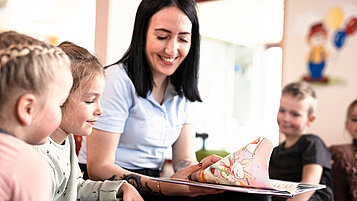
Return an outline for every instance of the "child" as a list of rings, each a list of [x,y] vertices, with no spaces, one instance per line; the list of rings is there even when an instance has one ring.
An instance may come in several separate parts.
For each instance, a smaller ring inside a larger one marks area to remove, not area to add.
[[[281,133],[285,135],[285,141],[274,148],[270,159],[269,170],[270,179],[277,179],[297,182],[323,184],[327,187],[324,189],[297,195],[294,200],[314,200],[333,201],[333,195],[331,185],[332,181],[331,176],[331,156],[329,151],[322,140],[318,136],[311,134],[305,134],[308,127],[312,124],[316,117],[315,112],[317,105],[316,94],[312,87],[307,82],[296,82],[286,85],[282,92],[279,111],[277,116],[277,120]],[[279,198],[273,198],[273,200],[279,200]]]
[[[70,42],[62,42],[59,46],[70,57],[73,79],[73,86],[70,92],[68,99],[62,107],[62,121],[59,127],[53,132],[45,145],[35,146],[46,158],[53,171],[53,200],[59,201],[60,200],[117,200],[117,197],[123,196],[125,200],[142,200],[140,195],[133,186],[125,181],[99,181],[83,180],[81,172],[78,165],[78,161],[75,150],[75,142],[72,134],[83,136],[89,135],[92,131],[92,127],[96,121],[97,117],[102,114],[102,110],[99,104],[99,100],[103,92],[105,84],[104,72],[103,68],[95,56],[91,55],[87,50]]]
[[[349,134],[352,136],[353,140],[351,144],[347,144],[331,146],[330,151],[331,149],[333,161],[333,169],[332,167],[333,175],[333,187],[335,199],[337,201],[357,201],[357,138],[357,98],[349,106],[347,112],[347,116],[345,126]]]
[[[52,200],[50,170],[46,162],[29,144],[35,145],[45,143],[49,135],[53,131],[59,126],[61,118],[61,111],[60,107],[65,101],[72,85],[72,79],[69,59],[61,49],[30,37],[13,31],[8,31],[0,34],[0,200],[43,201]]]

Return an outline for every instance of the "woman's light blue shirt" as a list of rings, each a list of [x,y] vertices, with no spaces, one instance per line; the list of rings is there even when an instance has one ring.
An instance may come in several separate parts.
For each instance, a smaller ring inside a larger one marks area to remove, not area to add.
[[[189,107],[192,103],[184,97],[178,96],[172,84],[169,81],[165,94],[164,100],[161,106],[149,92],[146,98],[139,97],[132,82],[128,76],[123,65],[119,64],[110,67],[106,69],[106,87],[101,100],[101,105],[104,111],[103,115],[99,117],[94,127],[100,130],[116,133],[122,133],[116,152],[115,163],[123,168],[132,169],[140,169],[145,168],[156,169],[160,169],[165,159],[165,153],[168,149],[178,138],[184,123],[192,123]]]

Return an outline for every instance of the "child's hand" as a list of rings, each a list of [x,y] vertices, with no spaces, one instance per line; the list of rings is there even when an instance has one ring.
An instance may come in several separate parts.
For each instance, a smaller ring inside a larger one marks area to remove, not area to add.
[[[125,201],[144,201],[144,200],[136,189],[135,187],[130,184],[126,182],[124,182],[121,187],[117,195],[118,197],[122,197],[121,201],[122,200]]]

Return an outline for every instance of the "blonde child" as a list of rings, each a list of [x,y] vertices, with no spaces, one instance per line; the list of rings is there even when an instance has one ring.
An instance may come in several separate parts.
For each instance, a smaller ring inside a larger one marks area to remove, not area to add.
[[[139,201],[143,200],[140,195],[133,186],[125,181],[99,181],[83,180],[81,172],[78,163],[73,135],[86,136],[90,134],[98,116],[102,114],[102,110],[99,104],[99,101],[104,89],[105,83],[104,70],[96,57],[91,54],[85,49],[70,42],[63,42],[58,46],[70,57],[73,80],[73,86],[70,92],[68,99],[64,104],[62,108],[62,121],[60,125],[50,136],[46,144],[36,147],[46,158],[53,172],[53,200],[59,201],[62,200],[118,200],[117,197],[123,197],[125,201],[135,200]]]
[[[270,158],[269,173],[271,179],[277,179],[298,182],[321,184],[327,185],[325,189],[310,192],[298,195],[293,200],[304,201],[308,200],[313,201],[333,201],[333,195],[331,185],[331,156],[329,151],[322,140],[318,136],[311,134],[306,134],[307,128],[312,124],[316,117],[315,112],[317,105],[317,101],[315,92],[311,85],[305,82],[296,82],[286,85],[283,90],[280,101],[280,106],[277,117],[277,121],[281,132],[285,137],[285,141],[275,147]],[[273,200],[282,200],[279,198],[273,198]]]
[[[59,126],[61,119],[61,111],[60,107],[65,101],[72,85],[72,79],[69,59],[61,49],[23,34],[12,31],[8,31],[0,34],[0,200],[43,201],[47,201],[52,198],[51,189],[51,181],[50,170],[46,162],[29,144],[41,144],[45,143],[49,135],[53,131]]]
[[[330,147],[332,153],[333,163],[332,173],[333,171],[333,187],[335,199],[337,201],[357,201],[357,100],[354,100],[349,106],[347,110],[347,116],[345,124],[345,127],[348,132],[353,138],[352,143],[339,145],[335,145]]]

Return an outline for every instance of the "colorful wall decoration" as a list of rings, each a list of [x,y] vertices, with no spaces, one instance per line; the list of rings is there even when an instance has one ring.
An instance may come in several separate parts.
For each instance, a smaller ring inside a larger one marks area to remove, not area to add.
[[[320,83],[329,84],[336,82],[342,81],[338,79],[333,77],[333,75],[327,76],[324,71],[326,67],[326,64],[329,60],[329,52],[333,52],[334,54],[338,54],[342,50],[343,46],[348,45],[347,39],[351,37],[355,34],[357,27],[357,16],[352,15],[345,19],[345,15],[342,8],[337,6],[331,8],[327,11],[323,21],[318,21],[311,25],[308,32],[306,41],[310,48],[307,54],[307,63],[308,73],[301,78],[305,81],[316,83]],[[331,42],[332,46],[335,50],[330,51],[325,44]]]

